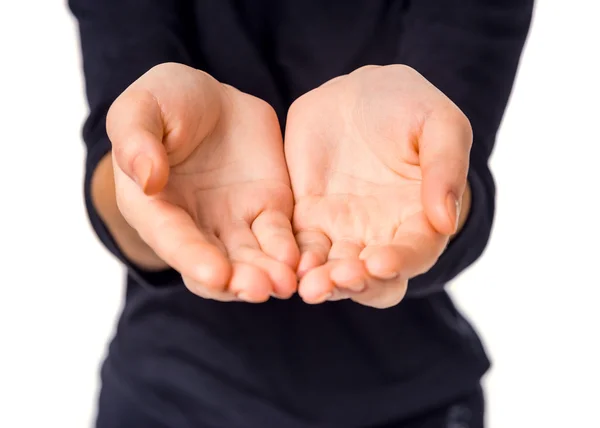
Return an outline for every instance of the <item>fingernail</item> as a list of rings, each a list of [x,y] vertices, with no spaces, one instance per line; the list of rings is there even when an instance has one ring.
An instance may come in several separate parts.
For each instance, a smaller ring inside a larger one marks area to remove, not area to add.
[[[147,185],[152,172],[152,162],[147,156],[143,155],[138,155],[133,164],[133,171],[136,183],[141,187],[144,192],[146,191]]]
[[[460,213],[460,204],[458,198],[453,194],[455,193],[449,192],[447,199],[447,205],[448,213],[450,220],[454,225],[453,233],[457,231]]]

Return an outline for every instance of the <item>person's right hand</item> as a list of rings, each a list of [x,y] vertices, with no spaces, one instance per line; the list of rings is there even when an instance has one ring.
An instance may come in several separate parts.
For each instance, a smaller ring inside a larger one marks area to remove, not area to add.
[[[300,255],[289,223],[294,206],[284,154],[280,126],[275,112],[266,102],[220,83],[205,73],[179,64],[163,64],[152,69],[129,87],[111,106],[107,119],[107,131],[113,146],[112,154],[118,207],[126,220],[157,255],[181,274],[188,288],[201,297],[224,301],[239,300],[262,303],[271,295],[282,298],[290,297],[297,289],[295,270]]]

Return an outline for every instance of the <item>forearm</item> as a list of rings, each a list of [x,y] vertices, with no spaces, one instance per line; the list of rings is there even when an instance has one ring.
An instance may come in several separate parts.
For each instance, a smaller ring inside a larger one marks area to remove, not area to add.
[[[87,150],[85,184],[86,205],[91,225],[106,248],[128,266],[128,272],[142,284],[151,285],[154,279],[157,275],[146,276],[147,271],[163,267],[121,215],[116,204],[115,189],[110,152],[111,146],[105,129],[107,111],[116,98],[132,83],[155,65],[167,62],[176,62],[193,65],[199,60],[187,43],[188,35],[195,30],[190,22],[192,3],[181,0],[166,1],[158,0],[147,0],[141,8],[138,0],[69,0],[69,6],[78,23],[87,96],[90,112],[83,129],[83,136]]]

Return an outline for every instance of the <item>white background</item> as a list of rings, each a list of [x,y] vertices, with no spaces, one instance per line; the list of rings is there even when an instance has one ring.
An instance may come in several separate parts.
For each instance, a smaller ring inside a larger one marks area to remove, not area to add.
[[[451,286],[459,304],[478,327],[496,364],[487,379],[490,428],[600,427],[600,345],[600,318],[597,307],[600,301],[600,190],[600,21],[600,7],[596,1],[538,0],[536,15],[514,92],[499,136],[492,164],[499,188],[497,219],[489,249],[480,261]],[[72,428],[89,427],[93,418],[98,369],[119,308],[122,289],[122,269],[100,245],[88,226],[82,200],[83,145],[78,131],[86,113],[75,27],[63,3],[57,0],[3,1],[0,7],[0,427],[13,428],[61,427]]]

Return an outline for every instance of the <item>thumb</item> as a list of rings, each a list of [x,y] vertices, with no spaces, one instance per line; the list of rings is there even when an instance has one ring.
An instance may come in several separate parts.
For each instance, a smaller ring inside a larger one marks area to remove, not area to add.
[[[118,97],[109,110],[107,117],[107,133],[112,143],[113,155],[116,166],[139,185],[143,192],[150,195],[160,192],[166,185],[169,173],[169,164],[166,151],[162,141],[164,129],[160,107],[151,93],[145,90],[137,90],[130,88]]]
[[[441,115],[432,114],[424,124],[422,133],[419,140],[419,155],[422,174],[422,197],[425,213],[434,228],[440,233],[450,235],[456,233],[460,210],[460,202],[465,191],[469,162],[469,156],[472,143],[472,132],[469,120],[456,108],[451,112]]]

